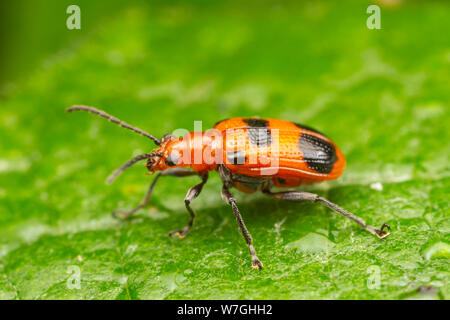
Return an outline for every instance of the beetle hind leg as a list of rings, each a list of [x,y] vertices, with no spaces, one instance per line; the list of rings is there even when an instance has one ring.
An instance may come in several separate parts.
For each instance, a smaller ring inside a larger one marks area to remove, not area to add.
[[[312,193],[306,192],[294,191],[276,192],[274,193],[269,190],[264,190],[263,192],[268,195],[278,199],[290,201],[299,201],[320,202],[329,208],[338,213],[346,217],[355,222],[363,228],[375,235],[380,239],[384,238],[390,234],[390,226],[386,223],[382,225],[380,229],[374,227],[366,224],[364,220],[349,212],[340,207],[336,204],[324,198]]]
[[[389,224],[385,223],[378,229],[372,226],[366,224],[364,220],[349,212],[340,207],[336,204],[322,197],[317,196],[317,198],[315,201],[321,202],[334,211],[339,213],[352,220],[371,233],[375,235],[380,239],[384,238],[390,234],[390,228]]]

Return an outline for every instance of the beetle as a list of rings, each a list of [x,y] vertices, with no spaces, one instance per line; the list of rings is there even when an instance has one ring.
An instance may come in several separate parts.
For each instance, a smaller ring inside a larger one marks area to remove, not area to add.
[[[190,204],[201,192],[208,179],[208,172],[217,171],[222,181],[222,198],[232,208],[240,230],[247,244],[251,257],[251,261],[253,269],[260,269],[264,266],[257,256],[250,233],[245,224],[234,197],[230,191],[232,187],[247,193],[261,192],[271,197],[281,200],[319,202],[336,212],[354,221],[363,228],[381,239],[390,234],[390,226],[385,223],[378,229],[369,225],[362,219],[323,197],[313,193],[295,190],[276,192],[272,191],[273,187],[290,188],[322,181],[336,179],[344,172],[346,162],[343,154],[333,141],[320,132],[310,127],[289,121],[273,119],[247,118],[232,118],[217,122],[214,126],[215,135],[208,132],[191,132],[183,137],[177,137],[171,134],[166,134],[160,139],[136,127],[130,125],[101,110],[86,106],[77,105],[67,108],[67,112],[84,111],[92,113],[152,140],[158,147],[149,153],[136,156],[114,171],[107,179],[108,185],[125,170],[139,161],[146,160],[146,166],[150,174],[157,173],[141,203],[133,209],[128,211],[114,210],[113,214],[121,218],[127,218],[148,204],[153,190],[159,178],[164,176],[183,177],[197,175],[202,181],[189,189],[184,200],[190,219],[185,227],[169,232],[170,236],[185,237],[193,225],[195,214]],[[195,161],[198,154],[202,156]]]

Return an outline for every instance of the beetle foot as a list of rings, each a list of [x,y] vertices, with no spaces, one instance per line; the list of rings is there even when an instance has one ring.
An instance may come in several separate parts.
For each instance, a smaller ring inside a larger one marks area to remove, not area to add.
[[[174,230],[170,232],[169,231],[169,236],[171,237],[175,235],[178,236],[179,239],[183,239],[187,234],[189,231],[189,227],[184,227],[186,228]]]
[[[382,228],[378,231],[381,232],[377,235],[379,235],[379,238],[383,238],[389,235],[390,233],[390,225],[386,223],[385,223],[380,227]],[[387,229],[385,232],[384,229]]]
[[[386,237],[390,234],[390,228],[389,224],[384,223],[379,230],[373,227],[369,226],[367,226],[367,230],[372,233],[376,235],[379,239],[382,239]]]
[[[256,270],[258,269],[262,269],[263,267],[263,265],[261,261],[256,257],[252,258],[252,268]]]

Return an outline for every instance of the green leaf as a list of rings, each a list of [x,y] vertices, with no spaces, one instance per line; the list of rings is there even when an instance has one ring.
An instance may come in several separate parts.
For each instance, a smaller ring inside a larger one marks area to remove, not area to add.
[[[8,299],[350,299],[450,298],[449,279],[449,195],[450,187],[449,84],[450,56],[448,34],[449,5],[443,2],[404,3],[399,7],[382,7],[382,30],[368,30],[365,24],[367,4],[357,1],[345,2],[313,1],[302,4],[208,4],[179,2],[175,5],[132,6],[103,21],[84,25],[82,40],[47,58],[43,65],[3,94],[0,111],[0,299]],[[347,159],[347,170],[339,180],[305,187],[339,204],[377,227],[386,222],[390,224],[393,232],[384,240],[377,239],[353,223],[318,204],[289,203],[233,191],[265,268],[259,272],[251,269],[248,251],[229,206],[220,199],[221,180],[214,174],[199,197],[192,204],[198,215],[191,233],[183,241],[169,238],[168,231],[184,226],[189,218],[182,201],[187,189],[200,181],[196,177],[162,178],[153,195],[152,204],[128,221],[117,221],[109,214],[116,208],[129,209],[140,202],[151,179],[140,165],[131,168],[109,187],[103,183],[109,173],[133,155],[150,151],[154,146],[145,139],[88,114],[65,114],[65,108],[74,104],[89,104],[104,110],[159,137],[178,128],[193,129],[193,120],[202,120],[205,130],[224,117],[256,115],[294,120],[324,132],[340,146]]]

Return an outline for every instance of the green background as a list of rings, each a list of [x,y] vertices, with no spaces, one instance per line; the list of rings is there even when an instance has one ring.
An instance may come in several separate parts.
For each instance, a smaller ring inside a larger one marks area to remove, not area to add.
[[[449,152],[450,51],[449,26],[450,7],[446,1],[382,1],[380,31],[366,28],[368,1],[243,2],[120,2],[54,1],[38,6],[32,1],[19,1],[8,6],[2,3],[0,103],[0,298],[5,299],[341,299],[449,299],[449,277]],[[135,165],[108,188],[103,182],[109,173],[131,157],[155,148],[145,139],[88,114],[68,114],[63,111],[74,103],[96,106],[159,137],[177,128],[193,129],[193,120],[202,120],[205,130],[221,119],[236,116],[254,116],[282,118],[306,124],[326,133],[338,144],[348,159],[346,172],[338,180],[307,187],[377,226],[388,221],[393,231],[387,239],[379,240],[353,223],[318,204],[285,203],[257,195],[244,195],[233,190],[265,269],[252,271],[246,246],[238,230],[231,209],[221,201],[219,177],[214,173],[199,198],[192,203],[199,216],[190,234],[183,240],[170,239],[167,232],[188,222],[183,199],[188,188],[198,182],[198,178],[162,178],[155,190],[151,205],[127,222],[116,221],[109,213],[116,208],[128,209],[139,203],[150,180],[143,166]],[[66,30],[66,6],[75,3],[81,6],[82,30]],[[70,289],[72,271],[80,268],[81,289]]]

